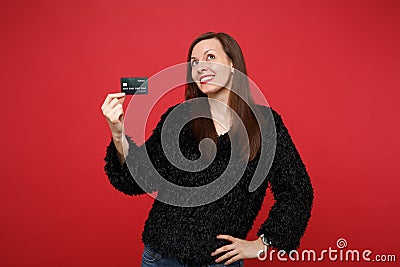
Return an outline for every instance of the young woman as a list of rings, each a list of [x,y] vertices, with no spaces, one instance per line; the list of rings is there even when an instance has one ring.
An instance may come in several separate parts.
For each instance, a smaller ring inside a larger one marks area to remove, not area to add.
[[[244,259],[257,258],[260,251],[270,247],[288,252],[298,248],[309,221],[313,199],[313,189],[308,174],[299,154],[279,114],[272,108],[255,104],[250,93],[248,81],[245,76],[235,75],[239,73],[247,74],[244,58],[238,43],[228,34],[208,32],[200,36],[191,44],[188,54],[188,81],[185,93],[186,101],[171,107],[164,113],[149,139],[141,146],[137,146],[131,138],[124,134],[123,124],[124,116],[122,105],[124,98],[124,93],[109,94],[101,107],[112,132],[112,139],[107,147],[105,171],[112,185],[121,192],[130,195],[138,195],[147,193],[137,182],[138,177],[145,177],[148,187],[155,191],[160,189],[152,178],[156,175],[152,168],[144,164],[143,155],[148,155],[154,168],[166,179],[182,186],[200,186],[217,179],[226,168],[232,153],[247,160],[248,164],[238,182],[230,191],[211,203],[191,207],[172,205],[155,199],[142,233],[144,247],[141,266],[243,266]],[[189,108],[185,114],[195,110],[206,110],[210,116],[193,119],[183,127],[179,136],[179,146],[183,155],[188,159],[195,160],[207,154],[209,150],[200,152],[199,145],[201,140],[208,138],[214,141],[216,150],[211,163],[203,170],[196,172],[181,170],[169,162],[161,145],[161,135],[163,124],[170,113],[176,108],[184,106]],[[262,136],[262,125],[259,124],[255,114],[265,114],[269,112],[273,114],[273,120],[276,131],[276,147],[271,168],[260,186],[254,192],[249,192],[249,185],[256,168],[260,163],[260,152],[263,142],[269,136]],[[252,240],[245,240],[262,205],[269,184],[276,200],[266,220],[257,231],[259,238]],[[244,142],[237,125],[241,123],[245,127],[248,143]],[[207,100],[201,104],[189,105],[190,101],[202,98]],[[237,143],[239,149],[231,149],[233,141]],[[238,173],[234,170],[231,173],[232,178]]]

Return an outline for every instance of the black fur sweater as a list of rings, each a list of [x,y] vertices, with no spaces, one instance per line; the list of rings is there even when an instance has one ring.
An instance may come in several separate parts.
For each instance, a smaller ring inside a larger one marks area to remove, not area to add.
[[[259,156],[249,162],[243,175],[233,189],[221,198],[211,203],[195,207],[180,207],[166,204],[156,199],[145,223],[142,240],[164,256],[170,256],[180,259],[189,264],[209,264],[222,255],[210,256],[211,252],[231,242],[215,238],[219,234],[227,234],[244,240],[252,227],[255,219],[261,208],[267,187],[271,186],[275,202],[269,212],[268,217],[258,230],[257,235],[265,234],[272,241],[272,245],[275,249],[289,251],[299,248],[301,238],[305,232],[311,213],[313,198],[313,189],[306,169],[288,131],[279,115],[273,108],[257,105],[261,112],[272,111],[276,129],[276,152],[269,173],[260,186],[253,192],[248,192],[248,186],[258,162]],[[118,160],[117,151],[112,139],[107,147],[105,159],[106,163],[104,169],[112,185],[118,190],[128,195],[140,195],[146,193],[133,178],[139,176],[146,177],[150,187],[157,191],[157,183],[152,184],[152,169],[145,165],[141,159],[145,152],[144,145],[155,168],[164,178],[176,184],[187,186],[196,186],[208,183],[226,168],[230,153],[230,140],[227,132],[217,138],[217,154],[212,164],[203,171],[195,172],[186,172],[173,167],[166,158],[160,143],[160,134],[163,123],[167,116],[177,105],[173,105],[164,113],[149,139],[141,146],[137,146],[128,135],[129,151],[127,159],[129,170],[126,162],[121,166]],[[185,126],[179,135],[179,143],[182,153],[189,159],[196,159],[199,155],[199,151],[189,127]]]

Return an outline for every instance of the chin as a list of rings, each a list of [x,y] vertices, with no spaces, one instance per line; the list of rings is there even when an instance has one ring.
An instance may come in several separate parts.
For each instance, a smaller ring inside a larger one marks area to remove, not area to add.
[[[204,85],[200,85],[199,87],[200,91],[201,91],[205,94],[217,93],[218,91],[222,89],[222,87],[218,85],[215,85],[208,84]]]

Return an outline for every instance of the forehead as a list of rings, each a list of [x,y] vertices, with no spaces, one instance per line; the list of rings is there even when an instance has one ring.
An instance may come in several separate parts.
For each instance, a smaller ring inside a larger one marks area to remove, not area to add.
[[[221,51],[222,50],[222,46],[219,40],[214,38],[213,39],[209,39],[203,40],[196,44],[193,48],[192,52],[192,56],[197,57],[202,56],[205,51],[209,49],[213,49],[217,51]]]

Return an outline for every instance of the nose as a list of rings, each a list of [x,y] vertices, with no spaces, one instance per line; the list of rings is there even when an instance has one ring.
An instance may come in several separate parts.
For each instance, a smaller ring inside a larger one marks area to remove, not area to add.
[[[205,61],[199,61],[197,67],[197,72],[200,73],[208,70],[207,62]]]

